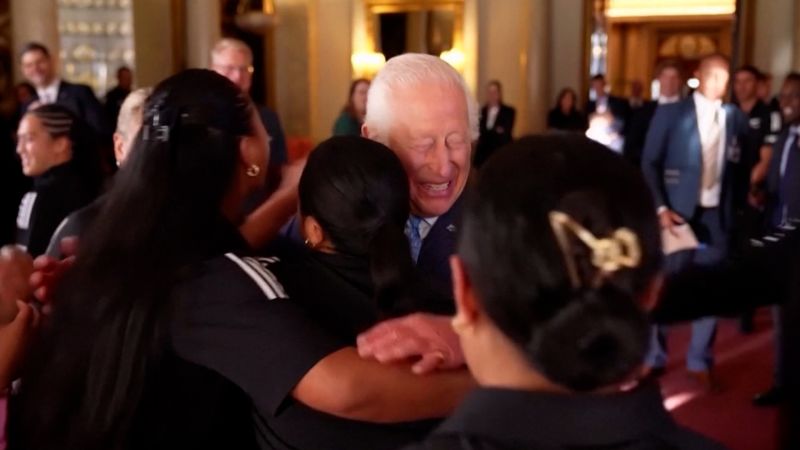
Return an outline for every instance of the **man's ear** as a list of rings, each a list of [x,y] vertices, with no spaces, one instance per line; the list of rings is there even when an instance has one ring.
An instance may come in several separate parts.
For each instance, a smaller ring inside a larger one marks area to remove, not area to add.
[[[450,256],[450,264],[452,276],[453,291],[456,307],[456,314],[453,320],[453,327],[459,334],[465,330],[471,328],[477,320],[480,314],[473,284],[470,279],[463,262],[457,255]]]
[[[122,135],[118,132],[114,132],[112,138],[113,136],[113,141],[114,155],[118,165],[124,161],[125,156],[123,150],[124,143],[124,139]]]
[[[366,124],[362,124],[361,131],[361,137],[368,138],[369,138],[369,130]]]

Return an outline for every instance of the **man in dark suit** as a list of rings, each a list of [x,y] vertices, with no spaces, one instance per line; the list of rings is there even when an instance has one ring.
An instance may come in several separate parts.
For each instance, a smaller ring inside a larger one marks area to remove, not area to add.
[[[389,60],[373,81],[368,95],[366,120],[362,128],[362,135],[383,143],[393,150],[405,167],[410,185],[411,213],[405,229],[420,278],[436,291],[438,299],[419,306],[420,311],[439,315],[417,313],[380,324],[359,338],[359,352],[364,357],[390,362],[419,357],[413,371],[420,373],[439,367],[453,367],[461,363],[448,357],[457,344],[450,329],[450,318],[455,309],[452,292],[449,259],[454,252],[463,192],[471,169],[471,147],[478,135],[478,107],[462,77],[448,64],[432,55],[405,54]],[[433,345],[428,338],[432,336],[438,341]]]
[[[722,103],[729,79],[729,62],[723,55],[712,55],[703,58],[696,75],[700,83],[696,92],[690,97],[678,103],[662,106],[657,109],[646,138],[642,164],[643,173],[654,195],[662,228],[669,233],[675,233],[678,225],[688,223],[701,245],[697,249],[674,253],[667,258],[667,274],[674,275],[695,266],[717,266],[727,257],[733,214],[732,189],[741,156],[739,146],[747,129],[746,119],[739,109],[732,105]],[[713,364],[712,346],[716,328],[716,317],[707,317],[692,322],[692,337],[687,356],[687,365],[690,372],[707,388],[715,387],[711,371]],[[646,364],[652,374],[663,371],[666,363],[666,336],[664,327],[655,325]],[[702,302],[702,292],[697,297]]]
[[[211,69],[224,76],[238,86],[241,90],[249,95],[252,84],[253,66],[253,58],[252,51],[246,43],[240,40],[231,38],[225,38],[218,41],[211,52]],[[265,174],[267,182],[264,189],[246,200],[244,212],[249,213],[259,206],[278,185],[281,177],[281,170],[287,162],[287,152],[284,132],[279,119],[276,113],[264,105],[257,105],[259,115],[270,139],[269,144],[269,161],[268,168]]]
[[[641,159],[647,133],[652,119],[658,106],[662,104],[674,103],[680,100],[680,91],[682,79],[681,74],[681,69],[674,61],[667,61],[660,64],[656,70],[656,76],[659,82],[659,92],[658,99],[652,101],[630,102],[631,113],[626,127],[623,154],[625,158],[638,167],[641,165]]]
[[[792,220],[800,219],[800,73],[791,73],[786,77],[779,96],[780,108],[786,125],[774,144],[767,177],[767,183],[769,224],[773,229]],[[755,405],[768,406],[777,404],[784,398],[785,376],[783,355],[786,355],[781,346],[784,329],[782,325],[782,307],[774,307],[773,314],[776,343],[777,343],[774,372],[774,385],[768,390],[754,397]]]
[[[131,92],[133,84],[133,74],[130,68],[123,66],[118,68],[116,73],[117,85],[106,93],[105,104],[106,113],[108,122],[113,124],[117,123],[117,119],[122,105],[126,98]]]
[[[587,103],[586,108],[586,113],[590,120],[592,115],[596,113],[601,114],[610,112],[614,119],[614,128],[619,133],[624,134],[626,123],[630,114],[630,107],[628,101],[622,98],[614,96],[608,94],[606,81],[604,74],[597,74],[591,78],[591,89],[594,98]]]
[[[101,139],[110,143],[111,129],[100,103],[89,86],[70,83],[59,78],[56,72],[53,61],[47,48],[41,44],[32,42],[25,45],[21,53],[21,67],[24,77],[35,87],[37,96],[35,102],[42,104],[48,104],[55,103],[66,107],[91,126]]]
[[[502,85],[498,80],[493,80],[488,83],[487,90],[487,104],[481,108],[479,127],[480,135],[475,154],[474,164],[478,168],[488,159],[495,150],[512,141],[512,134],[516,112],[514,108],[503,103],[502,94]]]

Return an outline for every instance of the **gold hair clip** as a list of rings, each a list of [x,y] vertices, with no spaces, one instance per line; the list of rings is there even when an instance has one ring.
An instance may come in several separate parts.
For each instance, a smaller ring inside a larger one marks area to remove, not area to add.
[[[566,232],[571,232],[592,251],[591,262],[598,271],[597,275],[592,281],[592,288],[598,287],[604,277],[623,268],[637,268],[641,261],[641,249],[638,238],[630,229],[624,227],[616,229],[609,238],[598,238],[592,233],[563,212],[553,211],[549,214],[550,221],[565,260],[570,278],[574,289],[580,288],[582,284],[569,237]]]

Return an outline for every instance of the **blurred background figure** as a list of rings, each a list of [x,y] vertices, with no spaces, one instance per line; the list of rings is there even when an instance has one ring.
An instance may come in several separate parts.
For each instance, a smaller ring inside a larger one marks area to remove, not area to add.
[[[625,141],[624,137],[618,130],[616,121],[613,115],[608,111],[595,113],[589,116],[589,126],[585,134],[590,139],[604,145],[617,153],[622,153]]]
[[[478,169],[491,155],[495,150],[512,141],[513,130],[516,113],[514,108],[503,103],[502,86],[498,80],[493,80],[488,83],[486,90],[486,104],[480,109],[480,121],[479,125],[480,135],[476,149],[474,160],[475,165]]]
[[[548,130],[554,131],[583,132],[587,127],[586,119],[578,109],[577,104],[578,104],[576,92],[571,88],[562,88],[558,96],[555,107],[548,112],[547,125]]]
[[[99,140],[102,151],[102,162],[107,165],[106,169],[113,167],[113,157],[110,150],[111,144],[111,128],[101,105],[91,88],[87,85],[71,83],[61,79],[57,72],[56,65],[48,49],[44,45],[34,42],[29,42],[23,48],[20,58],[20,67],[25,78],[36,90],[36,102],[41,105],[56,104],[63,106],[73,114],[90,126]],[[27,103],[24,108],[26,112],[32,103]]]
[[[592,114],[597,113],[602,114],[608,112],[613,116],[613,127],[617,133],[623,134],[630,111],[629,103],[626,99],[610,95],[608,89],[604,74],[598,74],[591,77],[590,92],[590,99],[587,104],[585,110],[587,116],[591,118]]]
[[[673,103],[680,100],[681,76],[680,68],[676,62],[668,60],[659,65],[656,69],[656,75],[659,87],[658,101],[647,101],[642,99],[643,87],[641,82],[635,81],[632,87],[637,100],[631,99],[630,105],[631,111],[625,130],[625,138],[623,154],[625,158],[637,167],[640,167],[642,154],[648,129],[656,109],[659,105]]]
[[[130,93],[133,85],[133,74],[130,68],[123,66],[116,71],[117,85],[107,92],[105,99],[105,107],[108,123],[117,124],[117,119],[123,102]]]
[[[366,114],[367,93],[371,82],[367,79],[361,78],[353,81],[350,86],[348,99],[347,103],[336,120],[333,127],[333,136],[361,136],[361,130]]]
[[[267,170],[263,172],[267,185],[253,193],[244,203],[244,214],[251,212],[263,202],[273,192],[280,182],[282,168],[287,162],[287,152],[284,132],[278,115],[265,105],[256,105],[260,117],[269,137],[267,152],[269,159]],[[252,84],[254,68],[252,51],[248,45],[241,40],[229,38],[224,38],[217,42],[211,51],[211,69],[224,76],[234,83],[244,92],[249,95]]]

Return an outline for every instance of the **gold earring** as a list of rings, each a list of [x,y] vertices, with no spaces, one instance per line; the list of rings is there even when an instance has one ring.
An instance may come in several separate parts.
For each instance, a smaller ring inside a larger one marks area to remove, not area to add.
[[[257,165],[253,164],[248,167],[246,171],[246,175],[250,177],[254,177],[258,176],[260,172],[260,167]]]

